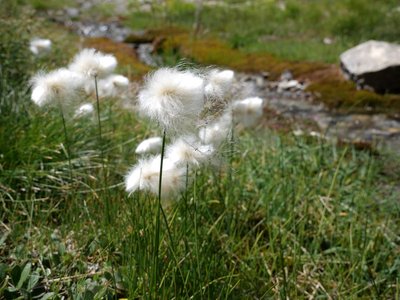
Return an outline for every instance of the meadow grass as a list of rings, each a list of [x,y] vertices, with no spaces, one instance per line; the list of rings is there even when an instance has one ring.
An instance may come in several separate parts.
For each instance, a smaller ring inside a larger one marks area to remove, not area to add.
[[[399,252],[398,221],[400,207],[395,189],[398,175],[388,173],[400,163],[395,157],[376,156],[367,152],[359,152],[349,147],[340,148],[321,140],[280,134],[260,127],[259,130],[237,132],[233,148],[228,144],[221,151],[221,165],[203,168],[188,180],[188,189],[165,208],[170,236],[163,218],[160,225],[159,277],[157,294],[159,298],[231,299],[254,298],[343,298],[347,299],[386,298],[399,299]],[[108,185],[104,190],[102,178],[103,167],[95,117],[66,120],[69,135],[72,167],[72,182],[64,142],[62,121],[57,109],[38,109],[31,104],[26,89],[17,93],[19,110],[11,110],[1,119],[0,130],[1,167],[0,180],[1,209],[0,272],[0,294],[7,299],[44,294],[55,299],[62,297],[89,299],[107,297],[154,298],[156,292],[150,288],[153,265],[155,222],[157,196],[138,192],[129,197],[122,186],[124,174],[137,159],[133,149],[143,138],[157,133],[155,127],[113,102],[104,102],[101,114],[103,134],[102,142]],[[112,105],[112,119],[108,113],[108,105]]]

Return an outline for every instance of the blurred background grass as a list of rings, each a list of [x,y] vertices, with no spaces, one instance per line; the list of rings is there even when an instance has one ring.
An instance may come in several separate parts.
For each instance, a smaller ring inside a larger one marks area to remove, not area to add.
[[[232,47],[252,52],[267,52],[275,55],[280,58],[292,60],[320,61],[330,63],[337,62],[339,54],[350,47],[369,39],[375,39],[395,42],[400,40],[400,11],[398,1],[394,0],[375,1],[371,0],[322,0],[318,1],[302,0],[272,1],[264,0],[242,1],[222,1],[204,2],[200,23],[202,32],[211,34],[229,42]],[[154,4],[148,12],[138,11],[128,14],[128,23],[131,27],[140,29],[159,27],[166,24],[185,27],[191,29],[195,18],[196,4],[177,0],[170,0],[159,6]],[[331,39],[331,44],[324,43],[324,39]]]

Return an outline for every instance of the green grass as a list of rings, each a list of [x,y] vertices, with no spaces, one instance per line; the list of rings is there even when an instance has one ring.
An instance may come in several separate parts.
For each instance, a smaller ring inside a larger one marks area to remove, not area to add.
[[[190,181],[187,193],[177,198],[166,212],[172,239],[167,234],[165,223],[161,223],[160,271],[161,277],[158,293],[160,298],[286,298],[302,299],[311,294],[323,298],[364,299],[370,297],[395,299],[399,296],[398,221],[400,208],[394,188],[399,175],[386,175],[400,163],[391,157],[374,155],[336,146],[312,139],[283,135],[263,129],[239,133],[235,140],[232,166],[226,163],[229,155],[221,166],[201,169]],[[19,296],[30,297],[43,293],[54,293],[52,297],[100,298],[117,294],[122,297],[150,299],[155,291],[149,289],[153,263],[152,258],[157,196],[138,192],[129,198],[121,183],[129,166],[137,161],[133,148],[146,136],[157,133],[154,127],[139,119],[134,112],[121,109],[116,103],[102,102],[102,120],[108,189],[104,192],[102,182],[102,167],[95,119],[67,119],[74,181],[70,180],[61,119],[57,109],[39,109],[30,104],[26,92],[18,92],[18,110],[12,109],[0,122],[0,167],[1,227],[0,254],[0,292],[7,300]],[[106,197],[110,203],[108,212],[105,205]]]
[[[55,0],[22,0],[19,2],[22,2],[31,5],[34,9],[39,10],[59,9],[62,9],[74,5],[74,0],[59,1]]]
[[[116,296],[121,298],[236,299],[308,299],[312,297],[326,299],[400,299],[399,220],[399,156],[358,151],[350,147],[339,147],[325,141],[275,132],[261,126],[257,129],[237,132],[233,144],[226,144],[219,155],[221,165],[204,167],[190,178],[187,189],[165,208],[168,225],[161,219],[158,290],[151,288],[154,271],[154,239],[156,228],[157,196],[141,192],[128,196],[123,187],[124,176],[138,158],[133,150],[144,138],[160,133],[155,124],[150,124],[112,98],[101,101],[102,141],[98,140],[98,129],[95,116],[77,119],[73,117],[73,108],[65,110],[66,122],[72,168],[71,178],[62,121],[58,107],[38,108],[31,103],[27,80],[35,68],[42,66],[51,69],[68,61],[70,54],[61,50],[75,40],[71,36],[61,34],[52,59],[33,62],[24,49],[2,35],[4,47],[14,49],[11,54],[21,58],[27,64],[15,74],[12,61],[2,66],[10,66],[1,78],[0,97],[0,299],[111,299]],[[91,41],[112,48],[118,46],[97,40]],[[21,45],[26,45],[28,37],[22,35]],[[104,188],[104,174],[108,185]]]
[[[334,1],[326,0],[318,1],[298,0],[283,1],[287,4],[285,9],[280,9],[276,1],[267,1],[257,0],[244,3],[239,1],[230,5],[204,5],[201,22],[201,27],[204,34],[215,35],[229,42],[232,46],[246,51],[267,52],[283,59],[294,60],[320,61],[330,63],[337,62],[339,54],[350,47],[368,39],[376,39],[399,42],[400,14],[396,9],[399,3],[394,0],[381,1],[365,0],[342,0]],[[192,29],[195,12],[195,5],[177,0],[170,0],[165,9],[154,5],[151,12],[140,12],[137,8],[133,13],[128,23],[135,28],[151,28],[167,24]],[[334,43],[330,45],[325,45],[322,40],[326,37],[333,39]],[[219,1],[226,3],[230,1]]]

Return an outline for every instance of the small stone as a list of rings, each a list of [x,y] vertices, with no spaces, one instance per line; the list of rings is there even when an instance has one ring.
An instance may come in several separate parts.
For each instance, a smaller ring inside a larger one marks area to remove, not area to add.
[[[334,43],[332,42],[334,42],[332,38],[326,37],[323,39],[323,43],[326,45],[330,45]]]
[[[280,81],[288,81],[293,79],[293,75],[291,71],[290,70],[286,70],[281,74],[280,79]]]
[[[66,8],[65,11],[67,15],[71,18],[75,18],[79,16],[79,9],[71,7],[70,8]]]

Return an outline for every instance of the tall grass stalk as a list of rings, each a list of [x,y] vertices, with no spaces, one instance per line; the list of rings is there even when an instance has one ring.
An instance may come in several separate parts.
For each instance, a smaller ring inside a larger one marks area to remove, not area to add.
[[[64,137],[65,141],[66,153],[68,161],[69,171],[70,181],[72,185],[73,182],[73,170],[72,166],[71,157],[70,144],[68,136],[66,122],[64,113],[63,106],[60,100],[58,98],[59,110],[62,121]]]
[[[233,170],[234,152],[235,150],[234,145],[235,141],[234,136],[234,121],[233,110],[232,112],[232,121],[229,139],[229,164],[228,169],[229,167],[228,174],[228,184],[229,190],[228,197],[225,198],[225,206],[228,206],[228,202],[232,201],[233,197],[232,189],[233,185]]]
[[[197,209],[198,211],[197,203],[198,199],[197,198],[197,171],[195,171],[194,180],[193,202],[194,206],[194,224],[195,244],[196,265],[197,276],[198,282],[200,279],[201,274],[200,267],[200,258],[199,247],[198,226],[197,218],[198,220]],[[199,285],[199,291],[203,296],[203,291],[201,285]]]
[[[153,290],[155,294],[156,299],[158,295],[158,291],[159,261],[159,256],[160,234],[160,220],[162,208],[162,202],[161,204],[162,196],[162,184],[163,164],[165,152],[166,133],[166,129],[164,129],[163,132],[162,142],[161,155],[160,167],[159,180],[158,193],[157,208],[155,224],[156,224],[155,231],[154,248],[153,255],[153,283],[152,281]]]
[[[104,152],[104,146],[102,132],[102,128],[100,112],[100,104],[98,92],[98,85],[97,76],[94,76],[95,87],[96,103],[97,118],[98,124],[98,141],[100,149],[101,170],[103,175],[103,187],[105,195],[105,206],[107,218],[109,224],[111,221],[110,208],[109,197],[108,186],[108,182],[106,166]]]
[[[104,145],[102,133],[102,128],[100,112],[100,104],[98,92],[98,85],[97,76],[94,76],[95,89],[96,101],[96,107],[98,126],[98,141],[100,149],[101,169],[102,174],[103,172],[103,182],[102,186],[105,194],[104,201],[105,202],[106,218],[107,218],[106,227],[112,225],[111,207],[109,190],[108,185],[108,179],[105,159],[104,152]],[[116,283],[115,271],[114,267],[114,263],[111,259],[111,264],[112,284],[115,290],[117,290]],[[109,234],[112,234],[112,231],[108,231]]]

